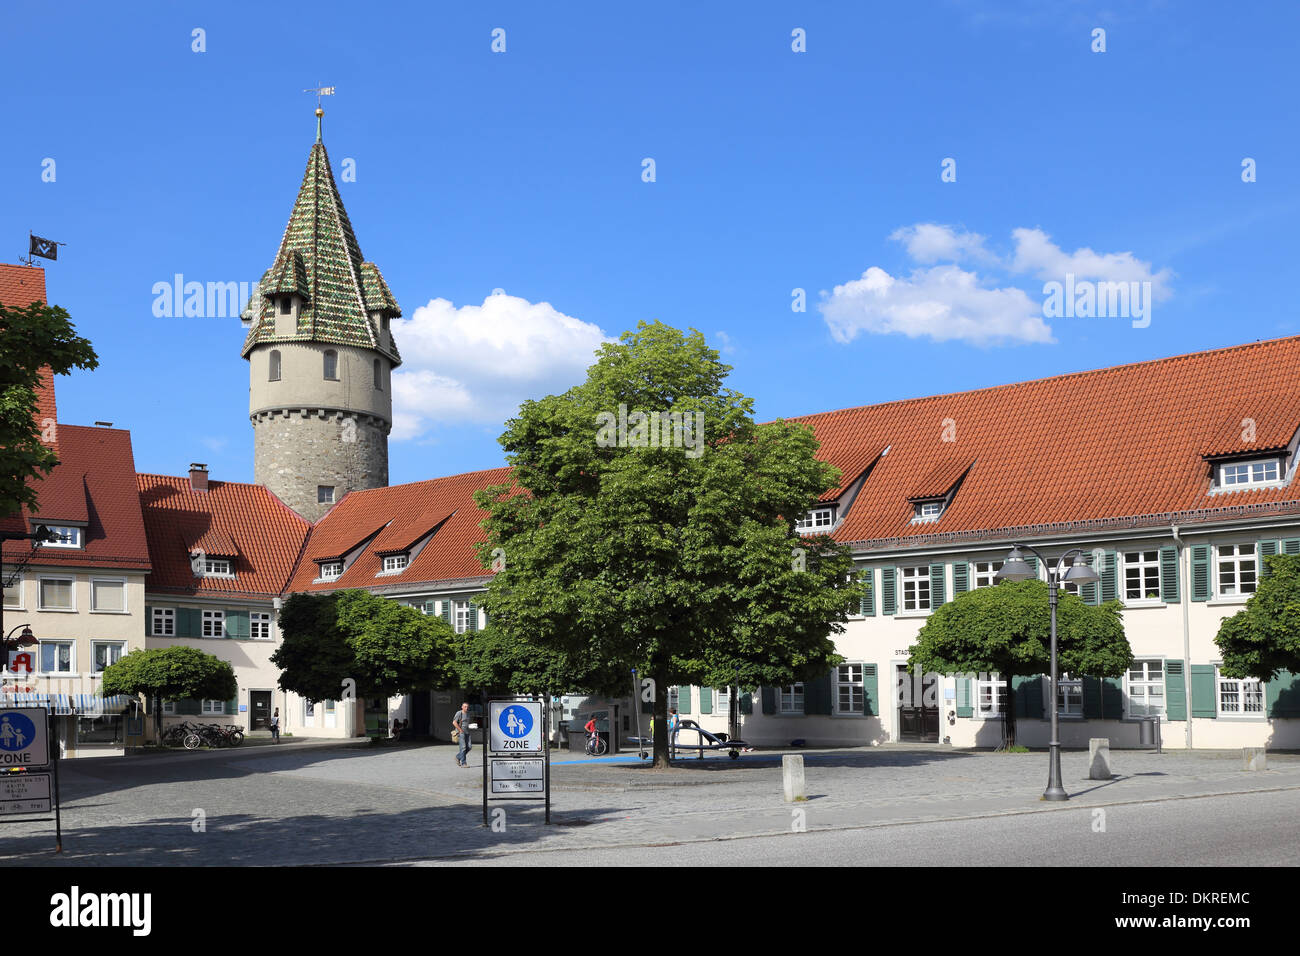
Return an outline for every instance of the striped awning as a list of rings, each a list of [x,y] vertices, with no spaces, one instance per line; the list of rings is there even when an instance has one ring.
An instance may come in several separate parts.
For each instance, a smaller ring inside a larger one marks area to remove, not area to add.
[[[100,695],[84,694],[16,693],[5,697],[16,707],[45,707],[57,716],[90,715],[100,714],[109,715],[120,714],[131,705],[133,698],[128,695],[119,695],[104,697]]]

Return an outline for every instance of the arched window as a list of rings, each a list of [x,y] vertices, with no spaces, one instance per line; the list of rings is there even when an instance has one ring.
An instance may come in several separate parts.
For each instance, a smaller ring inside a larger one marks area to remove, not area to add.
[[[373,362],[374,387],[378,390],[382,390],[382,371],[380,359],[375,359]]]
[[[281,378],[281,354],[279,350],[271,350],[269,357],[269,381],[279,381]]]
[[[338,380],[337,367],[337,352],[333,350],[327,350],[324,354],[324,378],[328,380]]]

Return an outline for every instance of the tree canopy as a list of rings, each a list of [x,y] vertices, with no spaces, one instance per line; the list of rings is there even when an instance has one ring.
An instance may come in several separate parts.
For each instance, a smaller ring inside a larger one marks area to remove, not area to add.
[[[143,695],[156,700],[178,700],[199,699],[228,701],[236,696],[237,684],[232,665],[216,657],[191,647],[178,645],[164,648],[137,649],[123,656],[104,670],[102,676],[102,693],[106,695]]]
[[[35,302],[23,308],[0,307],[0,516],[10,515],[22,507],[37,508],[38,490],[30,480],[48,474],[58,462],[54,449],[42,442],[43,433],[49,426],[37,421],[38,402],[36,391],[42,368],[48,366],[54,374],[66,374],[74,367],[88,369],[97,368],[97,357],[89,341],[76,335],[67,312],[60,307]]]
[[[1253,677],[1264,681],[1271,680],[1281,669],[1300,674],[1300,556],[1276,555],[1263,559],[1268,573],[1259,580],[1256,592],[1249,598],[1244,609],[1223,621],[1214,640],[1224,657],[1220,670],[1224,677],[1235,678]]]
[[[835,468],[814,458],[818,444],[809,427],[778,421],[758,426],[752,419],[752,400],[722,385],[730,370],[699,334],[645,322],[600,350],[585,382],[562,394],[524,403],[499,440],[514,468],[513,483],[482,490],[475,499],[488,513],[481,559],[501,565],[482,600],[497,635],[477,639],[484,652],[507,662],[538,653],[552,690],[579,683],[592,690],[629,687],[631,668],[656,681],[655,714],[666,716],[666,686],[681,683],[771,685],[818,677],[839,661],[832,642],[860,590],[848,551],[823,537],[800,537],[793,525],[840,478]],[[666,763],[666,738],[656,740],[656,764]],[[516,645],[504,651],[502,634]]]

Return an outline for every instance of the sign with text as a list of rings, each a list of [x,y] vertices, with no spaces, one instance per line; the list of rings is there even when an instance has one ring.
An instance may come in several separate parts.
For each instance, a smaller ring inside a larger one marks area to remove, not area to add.
[[[47,773],[34,774],[28,773],[0,774],[0,815],[6,815],[50,812],[52,808],[51,789],[51,775]]]
[[[543,750],[543,703],[539,701],[491,701],[489,717],[489,752],[493,754],[541,754]]]
[[[0,708],[0,768],[21,767],[42,767],[49,764],[47,725],[47,711],[43,708]]]
[[[495,757],[489,759],[490,779],[490,790],[492,794],[497,795],[520,793],[543,793],[545,786],[545,774],[544,761],[541,757],[535,758]]]

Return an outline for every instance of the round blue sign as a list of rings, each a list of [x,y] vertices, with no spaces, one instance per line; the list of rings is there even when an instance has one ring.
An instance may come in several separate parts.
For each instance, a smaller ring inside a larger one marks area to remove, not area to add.
[[[10,712],[0,716],[0,750],[14,752],[22,750],[30,746],[35,737],[36,731],[34,723],[23,714]]]
[[[533,718],[531,712],[526,708],[512,705],[504,710],[499,717],[498,721],[502,732],[509,738],[522,738],[527,736],[533,728]]]

